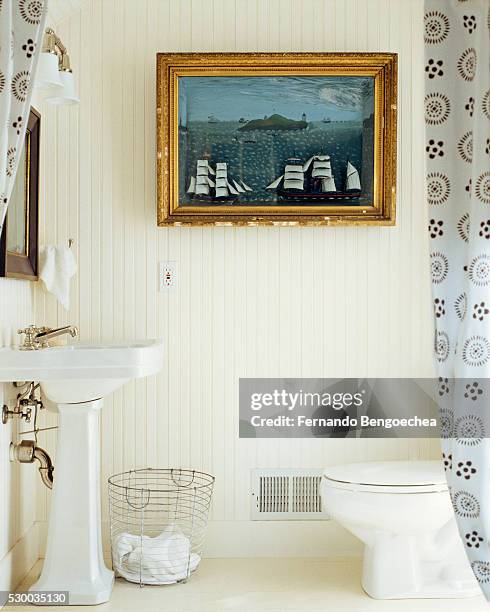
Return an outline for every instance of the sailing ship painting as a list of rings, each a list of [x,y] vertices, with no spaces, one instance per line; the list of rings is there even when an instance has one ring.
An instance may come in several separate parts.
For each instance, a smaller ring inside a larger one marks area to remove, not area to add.
[[[290,200],[308,201],[309,202],[358,199],[361,194],[361,184],[358,170],[348,160],[346,165],[342,188],[338,190],[333,173],[330,155],[319,154],[312,156],[305,162],[296,157],[289,158],[286,162],[283,173],[265,188],[269,190],[275,190],[280,198]]]
[[[244,194],[253,190],[242,180],[238,181],[230,178],[228,174],[227,162],[217,162],[214,170],[208,160],[204,159],[198,159],[196,165],[196,171],[195,175],[191,176],[187,192],[193,199],[211,203],[233,203],[239,198],[240,194]]]
[[[196,207],[229,206],[359,206],[372,202],[374,179],[374,81],[372,77],[348,76],[194,76],[179,78],[178,162],[178,183],[179,205]]]

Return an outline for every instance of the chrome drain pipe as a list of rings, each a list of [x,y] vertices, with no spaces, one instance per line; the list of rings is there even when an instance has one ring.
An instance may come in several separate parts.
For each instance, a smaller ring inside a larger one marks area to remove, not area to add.
[[[54,467],[48,453],[42,448],[36,446],[34,440],[23,440],[18,444],[10,443],[10,460],[19,462],[20,463],[33,463],[37,460],[39,463],[39,470],[41,478],[46,487],[52,490],[53,482],[53,477]]]

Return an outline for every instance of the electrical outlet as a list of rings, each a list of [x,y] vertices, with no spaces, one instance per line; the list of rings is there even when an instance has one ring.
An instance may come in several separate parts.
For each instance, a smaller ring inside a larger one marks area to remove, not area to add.
[[[175,261],[168,261],[164,262],[159,262],[159,290],[162,292],[166,292],[175,289],[177,282],[177,266]]]

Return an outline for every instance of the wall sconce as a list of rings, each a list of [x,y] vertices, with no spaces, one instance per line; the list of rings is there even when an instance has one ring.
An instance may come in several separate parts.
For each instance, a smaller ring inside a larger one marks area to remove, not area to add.
[[[70,105],[79,103],[79,99],[76,93],[74,78],[70,65],[69,57],[66,49],[61,40],[51,28],[47,28],[44,35],[42,51],[40,55],[39,60],[35,83],[36,87],[46,91],[46,101],[52,104],[61,105]]]

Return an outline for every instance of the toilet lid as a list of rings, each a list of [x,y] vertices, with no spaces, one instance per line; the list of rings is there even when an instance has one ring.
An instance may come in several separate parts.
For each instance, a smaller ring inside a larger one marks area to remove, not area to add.
[[[352,488],[383,492],[427,492],[448,490],[444,469],[440,461],[393,461],[391,462],[370,462],[349,464],[329,467],[324,470],[324,476],[332,485],[341,488]]]

